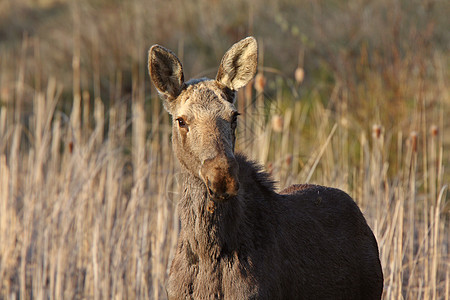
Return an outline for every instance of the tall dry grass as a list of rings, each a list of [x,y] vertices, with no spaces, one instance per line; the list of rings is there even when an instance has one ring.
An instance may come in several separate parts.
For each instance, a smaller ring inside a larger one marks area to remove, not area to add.
[[[179,225],[176,215],[176,203],[179,191],[178,168],[171,151],[169,117],[152,91],[146,72],[146,51],[151,43],[165,41],[184,59],[187,74],[211,75],[225,49],[239,36],[252,33],[258,37],[261,50],[259,75],[253,84],[239,92],[237,106],[242,114],[239,120],[237,149],[262,163],[277,181],[280,188],[293,183],[310,182],[341,188],[350,194],[360,206],[377,238],[385,277],[384,299],[448,299],[450,292],[449,220],[450,206],[448,198],[449,126],[449,56],[444,50],[442,11],[414,2],[417,12],[397,1],[393,11],[388,10],[391,1],[350,1],[349,8],[331,0],[320,4],[302,0],[302,6],[288,1],[232,1],[228,3],[199,1],[197,7],[187,7],[184,1],[125,2],[91,1],[22,1],[2,1],[0,16],[21,17],[37,14],[38,24],[10,22],[11,31],[0,29],[0,38],[5,35],[7,43],[0,45],[0,299],[71,299],[75,298],[164,299],[167,270],[176,242]],[[389,28],[382,40],[363,18],[356,18],[362,10],[376,24],[385,18]],[[204,13],[209,10],[230,14],[239,9],[231,18]],[[405,46],[412,38],[416,52]],[[445,7],[440,1],[431,3],[439,8]],[[266,12],[268,7],[275,13],[271,18]],[[275,31],[283,39],[270,38]],[[361,31],[354,32],[356,25],[361,25]],[[183,14],[173,9],[184,7]]]

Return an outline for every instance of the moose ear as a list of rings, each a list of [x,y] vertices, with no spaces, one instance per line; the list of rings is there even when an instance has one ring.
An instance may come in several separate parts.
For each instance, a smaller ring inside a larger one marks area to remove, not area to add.
[[[181,92],[184,85],[184,76],[181,62],[173,52],[159,45],[153,45],[149,51],[148,62],[149,74],[157,90],[164,100],[169,103],[176,99]]]
[[[216,78],[216,80],[230,89],[235,91],[244,86],[254,77],[257,67],[257,43],[255,37],[248,37],[233,45],[225,54],[221,62]]]

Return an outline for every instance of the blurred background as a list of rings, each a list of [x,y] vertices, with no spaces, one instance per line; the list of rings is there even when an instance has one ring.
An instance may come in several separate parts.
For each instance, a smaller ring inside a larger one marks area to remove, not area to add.
[[[450,2],[446,0],[324,0],[320,1],[292,0],[192,0],[77,0],[0,0],[0,299],[111,299],[165,299],[165,283],[179,228],[176,203],[179,193],[179,168],[172,154],[170,139],[170,117],[163,109],[149,78],[147,70],[147,53],[151,45],[158,43],[174,51],[184,64],[185,78],[214,77],[223,54],[232,44],[249,35],[255,36],[259,45],[259,68],[255,80],[238,93],[237,106],[240,112],[237,149],[263,164],[276,180],[280,189],[292,183],[309,182],[341,188],[351,195],[361,208],[377,238],[385,277],[384,299],[448,299],[450,292],[449,218],[450,206],[447,192],[450,175],[446,169],[449,165]]]

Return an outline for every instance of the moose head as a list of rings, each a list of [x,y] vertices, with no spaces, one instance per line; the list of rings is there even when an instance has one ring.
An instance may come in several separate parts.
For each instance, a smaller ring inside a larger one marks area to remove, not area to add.
[[[149,52],[149,73],[154,84],[163,101],[165,109],[172,115],[172,141],[174,150],[178,159],[185,170],[203,181],[212,200],[218,202],[224,201],[237,195],[239,190],[239,182],[238,177],[239,167],[234,155],[235,135],[238,113],[234,105],[236,97],[236,91],[246,85],[255,76],[257,65],[257,42],[252,36],[235,43],[226,53],[222,59],[216,78],[212,80],[207,78],[195,79],[185,82],[182,64],[175,54],[162,46],[154,45]]]

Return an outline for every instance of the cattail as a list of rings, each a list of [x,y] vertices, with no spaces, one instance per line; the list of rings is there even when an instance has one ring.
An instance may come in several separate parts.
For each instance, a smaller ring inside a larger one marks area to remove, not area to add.
[[[282,116],[278,115],[274,115],[272,119],[272,127],[274,132],[282,132],[283,130],[284,124],[284,120]]]
[[[411,148],[413,152],[416,152],[417,150],[417,143],[418,135],[416,131],[412,131],[410,135],[411,141]]]
[[[293,156],[289,154],[289,155],[286,156],[285,161],[286,165],[289,166],[291,165],[293,160]]]
[[[433,137],[437,137],[437,136],[439,132],[439,130],[437,126],[436,125],[432,125],[430,128],[430,133],[432,136]]]
[[[380,125],[374,124],[372,127],[372,133],[374,138],[379,139],[381,135],[381,133],[382,127]]]
[[[255,77],[255,79],[254,86],[256,91],[261,93],[262,91],[263,93],[266,84],[266,80],[263,74],[264,73],[259,72]]]
[[[9,89],[7,88],[9,87],[2,87],[0,91],[0,100],[6,103],[10,101],[11,94]]]
[[[294,78],[295,76],[295,82],[296,80],[297,84],[301,84],[303,82],[305,73],[304,74],[304,69],[301,67],[297,67],[295,71]]]
[[[267,170],[268,174],[272,175],[273,171],[273,166],[272,162],[268,162],[267,165]]]
[[[71,141],[71,143],[70,141],[68,145],[69,147],[69,153],[72,154],[73,152],[74,147],[74,143]]]

